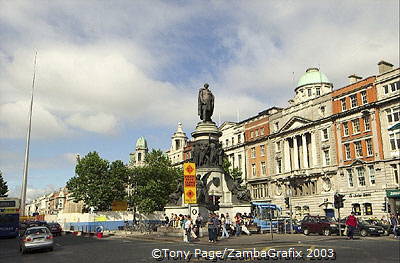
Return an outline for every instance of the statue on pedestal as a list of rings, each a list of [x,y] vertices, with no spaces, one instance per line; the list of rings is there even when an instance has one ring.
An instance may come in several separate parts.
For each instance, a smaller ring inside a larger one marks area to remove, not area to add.
[[[200,88],[198,98],[198,114],[203,122],[212,121],[211,118],[214,108],[214,96],[210,90],[208,89],[209,85],[205,83],[203,88]]]

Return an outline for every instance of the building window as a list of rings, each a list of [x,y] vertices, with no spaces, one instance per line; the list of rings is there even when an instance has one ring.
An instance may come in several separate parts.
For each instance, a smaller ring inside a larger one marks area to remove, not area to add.
[[[325,106],[321,106],[320,108],[320,112],[322,116],[324,116],[326,111],[326,107]]]
[[[278,158],[280,159],[277,159],[277,173],[280,173],[278,174],[282,173],[282,159]]]
[[[226,146],[227,148],[229,144],[229,140],[227,139],[226,139]]]
[[[308,93],[309,98],[311,95],[312,97],[312,91],[309,87],[309,89],[307,89]]]
[[[374,214],[372,212],[372,204],[370,203],[364,203],[364,214],[366,215],[370,215]]]
[[[255,150],[254,146],[252,149],[251,147],[251,157],[254,158],[256,157]]]
[[[373,155],[373,151],[372,140],[370,139],[366,139],[367,150],[367,154],[368,156],[372,156]]]
[[[370,131],[370,118],[369,116],[365,116],[364,118],[363,116],[364,124],[365,131]]]
[[[364,186],[366,185],[365,178],[365,171],[363,167],[359,167],[357,168],[357,172],[358,182],[359,186]]]
[[[346,99],[344,98],[340,100],[341,102],[342,111],[346,111],[347,107],[346,109]]]
[[[256,165],[254,164],[252,164],[252,176],[255,177],[256,175]]]
[[[238,144],[242,143],[241,142],[241,135],[239,133],[237,137],[238,137]]]
[[[234,137],[232,137],[231,140],[232,145],[234,145]]]
[[[400,149],[400,131],[398,131],[394,133],[390,133],[389,136],[389,138],[392,152],[393,151],[395,151]]]
[[[400,90],[400,81],[398,81],[390,84],[391,90],[391,92],[396,92],[394,91]]]
[[[394,178],[395,185],[396,183],[398,186],[399,182],[399,170],[398,165],[394,164],[391,165]]]
[[[393,122],[398,122],[400,119],[400,107],[395,107],[397,108],[391,108],[386,110],[386,111],[388,122],[390,125]]]
[[[325,165],[330,165],[330,155],[329,150],[324,150],[323,153],[324,151],[324,155]]]
[[[362,104],[367,104],[368,103],[367,99],[367,95],[366,91],[363,91],[361,92]]]
[[[351,108],[353,108],[357,107],[358,102],[357,104],[357,98],[356,94],[352,95],[350,97],[351,104]]]
[[[318,97],[321,93],[320,89],[318,86],[316,89],[316,94]]]
[[[352,121],[353,129],[353,134],[356,134],[360,132],[360,124],[359,119],[356,119]]]
[[[383,87],[385,95],[386,94],[389,92],[389,88],[388,85],[384,85]]]
[[[376,181],[375,175],[375,171],[374,166],[368,166],[369,172],[370,183],[371,185],[375,185]]]
[[[260,131],[260,135],[264,135],[264,128],[261,128]]]
[[[276,151],[279,152],[281,151],[281,142],[279,141],[277,142],[276,143]]]
[[[266,146],[262,145],[260,147],[260,155],[263,156],[265,155],[265,147]]]
[[[324,141],[328,140],[329,138],[328,132],[328,128],[326,128],[322,130],[322,137]]]
[[[253,138],[254,138],[254,131],[251,131],[250,133],[250,137]]]
[[[257,130],[255,130],[255,136],[258,137],[259,135],[259,131]]]
[[[360,204],[356,203],[354,204],[352,204],[352,211],[353,211],[355,215],[361,215],[361,209]]]
[[[241,172],[242,169],[242,157],[240,153],[238,156],[238,167]]]
[[[266,174],[266,163],[265,162],[261,162],[261,167],[262,175],[265,176]]]
[[[349,130],[348,123],[346,122],[344,123],[343,124],[343,132],[344,136],[348,136],[349,134]]]
[[[345,144],[345,154],[346,160],[347,160],[351,159],[351,155],[350,144]]]
[[[353,187],[354,186],[353,179],[353,170],[351,169],[347,169],[348,181],[349,187]]]
[[[362,146],[361,141],[356,142],[355,143],[354,142],[355,146],[356,157],[362,157]]]
[[[278,132],[279,128],[279,123],[277,122],[275,123],[274,124],[274,128],[275,132]]]

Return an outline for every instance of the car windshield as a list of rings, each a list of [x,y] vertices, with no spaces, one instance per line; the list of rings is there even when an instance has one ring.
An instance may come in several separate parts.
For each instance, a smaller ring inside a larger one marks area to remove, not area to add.
[[[26,231],[26,235],[35,235],[48,234],[48,230],[45,228],[37,228],[33,229],[29,229]]]

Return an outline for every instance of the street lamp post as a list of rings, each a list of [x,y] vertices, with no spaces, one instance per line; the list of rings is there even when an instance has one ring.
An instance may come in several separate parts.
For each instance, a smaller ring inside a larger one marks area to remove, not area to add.
[[[24,167],[22,186],[21,193],[21,202],[20,213],[23,217],[25,214],[26,195],[27,187],[28,165],[29,161],[29,156],[30,138],[31,132],[32,114],[33,104],[34,92],[34,88],[36,72],[36,60],[37,52],[35,52],[34,65],[34,69],[32,85],[31,99],[29,113],[29,120],[27,133],[25,154]]]

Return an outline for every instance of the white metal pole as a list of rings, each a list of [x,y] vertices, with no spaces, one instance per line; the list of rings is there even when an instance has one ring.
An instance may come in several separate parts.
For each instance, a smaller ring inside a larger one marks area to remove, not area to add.
[[[35,52],[34,65],[34,69],[32,85],[31,99],[29,113],[29,120],[27,133],[26,140],[26,146],[25,153],[24,168],[22,185],[21,194],[21,200],[20,215],[25,216],[26,193],[27,189],[27,185],[28,167],[29,159],[30,137],[31,133],[32,113],[33,105],[34,93],[34,89],[36,70],[36,60],[37,52]]]

